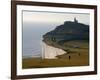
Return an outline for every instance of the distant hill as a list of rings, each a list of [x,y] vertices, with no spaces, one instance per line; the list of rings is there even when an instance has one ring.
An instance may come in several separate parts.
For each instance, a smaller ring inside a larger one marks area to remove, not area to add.
[[[78,23],[77,19],[76,21],[75,19],[74,22],[70,21],[65,21],[64,24],[62,24],[58,26],[53,30],[49,32],[47,32],[47,33],[43,35],[43,41],[48,44],[53,46],[54,44],[59,45],[67,41],[76,40],[87,40],[88,42],[89,38],[89,25],[84,24],[82,23]]]

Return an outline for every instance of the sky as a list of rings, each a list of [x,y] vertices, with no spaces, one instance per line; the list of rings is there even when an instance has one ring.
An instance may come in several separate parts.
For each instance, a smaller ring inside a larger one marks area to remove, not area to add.
[[[64,12],[66,13],[62,12],[63,13],[59,12],[47,12],[43,11],[45,12],[41,11],[43,12],[37,11],[23,11],[23,22],[27,22],[30,23],[28,22],[42,23],[64,23],[64,21],[74,21],[74,17],[75,18],[79,21],[78,22],[86,24],[89,24],[90,22],[90,15],[89,14],[77,13],[70,13]]]

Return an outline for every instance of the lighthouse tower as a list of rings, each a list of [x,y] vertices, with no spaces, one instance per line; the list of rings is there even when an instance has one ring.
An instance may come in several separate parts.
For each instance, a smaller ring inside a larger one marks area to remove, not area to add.
[[[74,19],[74,22],[77,23],[78,23],[78,21],[75,17]]]

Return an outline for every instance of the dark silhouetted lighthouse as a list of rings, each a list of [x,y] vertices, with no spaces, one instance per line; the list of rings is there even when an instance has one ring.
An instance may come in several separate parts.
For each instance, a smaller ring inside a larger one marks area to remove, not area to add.
[[[78,21],[75,17],[74,19],[74,22],[77,23],[78,23]]]

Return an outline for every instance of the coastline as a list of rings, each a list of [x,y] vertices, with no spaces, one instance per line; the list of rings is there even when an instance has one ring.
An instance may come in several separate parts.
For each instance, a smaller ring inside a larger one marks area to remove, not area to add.
[[[56,55],[57,56],[62,55],[66,53],[67,53],[67,52],[59,48],[54,47],[49,45],[44,42],[42,42],[42,59],[57,59]]]

